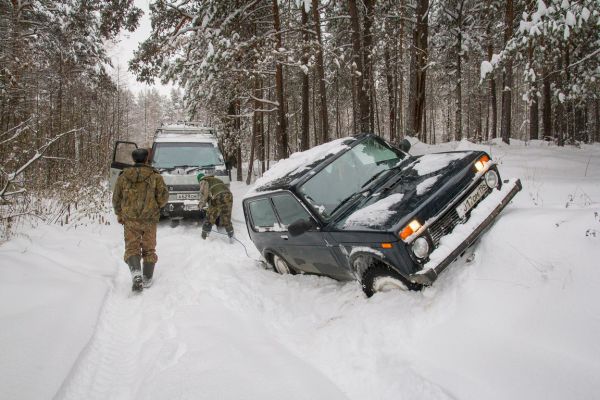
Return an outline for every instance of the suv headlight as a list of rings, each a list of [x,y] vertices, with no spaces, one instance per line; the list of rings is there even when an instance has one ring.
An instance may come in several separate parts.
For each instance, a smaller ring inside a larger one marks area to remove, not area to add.
[[[489,170],[485,175],[485,181],[487,185],[491,188],[493,188],[497,187],[499,180],[498,174],[493,170]]]
[[[429,243],[426,238],[422,237],[420,237],[415,240],[414,241],[412,245],[412,250],[415,256],[421,259],[423,259],[427,257],[429,253],[429,249],[430,249]]]

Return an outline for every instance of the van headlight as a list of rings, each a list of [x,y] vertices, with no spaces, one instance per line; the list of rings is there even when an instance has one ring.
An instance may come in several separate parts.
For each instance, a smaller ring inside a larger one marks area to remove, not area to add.
[[[488,187],[493,188],[497,187],[499,180],[498,174],[493,170],[489,170],[485,175],[485,181],[488,186]]]
[[[413,252],[416,257],[422,259],[426,258],[429,254],[429,250],[430,248],[429,243],[426,238],[422,237],[420,237],[415,240],[414,241],[412,245],[412,250]]]

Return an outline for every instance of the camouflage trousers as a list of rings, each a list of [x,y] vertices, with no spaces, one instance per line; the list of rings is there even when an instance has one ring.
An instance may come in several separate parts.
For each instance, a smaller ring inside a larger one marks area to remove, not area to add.
[[[231,192],[224,192],[217,195],[215,198],[211,199],[207,212],[206,219],[203,226],[203,230],[209,232],[216,221],[220,216],[220,225],[224,227],[227,232],[233,232],[233,228],[231,220],[233,197]]]
[[[132,256],[141,256],[146,263],[156,263],[158,259],[155,248],[156,248],[156,239],[157,225],[155,222],[143,221],[126,221],[124,224],[125,251],[124,258],[126,262]]]

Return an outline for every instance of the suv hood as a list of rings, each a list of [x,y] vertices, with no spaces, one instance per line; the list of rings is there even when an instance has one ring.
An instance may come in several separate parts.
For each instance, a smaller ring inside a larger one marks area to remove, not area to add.
[[[349,230],[359,230],[396,231],[405,225],[416,216],[423,222],[434,216],[442,210],[461,192],[471,183],[475,174],[473,166],[474,162],[485,153],[478,151],[467,151],[465,152],[451,152],[430,154],[408,158],[388,173],[387,178],[382,178],[363,200],[357,202],[344,212],[340,220],[335,223],[336,229]]]

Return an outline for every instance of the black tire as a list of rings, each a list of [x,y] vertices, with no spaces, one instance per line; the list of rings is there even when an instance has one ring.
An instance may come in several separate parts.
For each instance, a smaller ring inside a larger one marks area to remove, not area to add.
[[[285,259],[284,259],[276,254],[273,254],[270,259],[270,263],[274,271],[282,275],[290,274],[293,275],[296,273]]]
[[[417,291],[422,289],[422,285],[410,282],[404,277],[402,275],[383,264],[374,264],[367,269],[362,278],[362,287],[367,297],[371,297],[376,293],[395,289],[402,290],[410,290]]]

